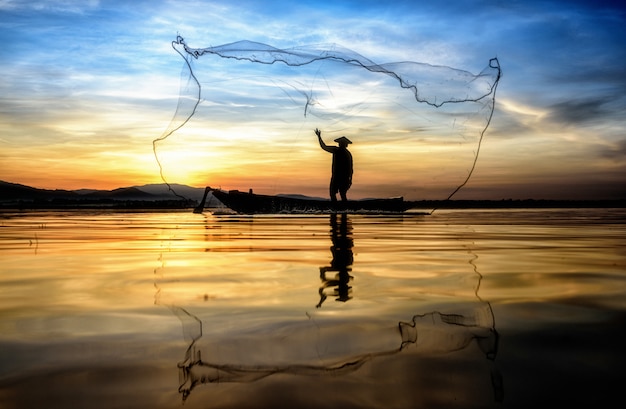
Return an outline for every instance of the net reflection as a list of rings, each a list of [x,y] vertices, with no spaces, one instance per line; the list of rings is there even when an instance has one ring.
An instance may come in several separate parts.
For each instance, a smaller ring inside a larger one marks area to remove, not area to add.
[[[314,311],[307,311],[305,305],[301,314],[287,315],[252,307],[244,306],[236,311],[226,311],[209,302],[208,307],[174,298],[161,302],[162,290],[173,282],[168,276],[165,268],[157,269],[155,303],[169,308],[181,322],[186,346],[183,358],[177,365],[179,380],[178,390],[184,402],[198,386],[225,383],[250,383],[279,374],[300,377],[357,376],[364,366],[386,364],[393,358],[408,359],[413,356],[427,356],[464,350],[477,354],[490,368],[490,381],[495,401],[502,401],[502,379],[495,365],[499,338],[491,305],[478,295],[482,275],[477,271],[477,255],[467,262],[472,270],[474,299],[442,307],[436,310],[420,311],[420,303],[414,303],[412,309],[389,320],[363,314],[342,315],[343,308],[336,308],[329,314],[323,312],[329,308],[320,308],[328,296],[333,296],[338,301],[344,302],[352,298],[350,285],[353,261],[353,225],[348,214],[330,215],[331,261],[328,266],[320,267],[321,285],[319,289],[320,300]],[[198,285],[193,280],[188,286]]]
[[[332,244],[330,248],[332,259],[329,266],[324,266],[319,268],[322,284],[319,289],[320,300],[316,307],[320,308],[325,300],[327,299],[329,290],[332,290],[333,296],[337,297],[336,301],[346,302],[352,298],[352,288],[349,284],[353,278],[350,274],[353,261],[353,252],[352,225],[346,213],[341,213],[339,223],[337,220],[338,215],[334,213],[330,215],[330,224],[331,228],[330,232]],[[327,277],[329,272],[337,272],[332,278]]]
[[[426,353],[459,351],[475,342],[488,360],[495,360],[498,343],[498,334],[495,328],[483,327],[478,317],[467,317],[462,315],[433,312],[413,316],[409,322],[399,321],[396,331],[391,331],[387,334],[376,333],[396,339],[398,347],[385,350],[368,352],[356,355],[349,355],[324,363],[295,363],[255,365],[219,363],[212,362],[210,358],[203,361],[202,350],[195,347],[196,343],[202,336],[202,321],[191,315],[185,309],[173,309],[174,313],[182,320],[186,333],[196,333],[185,352],[184,360],[178,363],[179,375],[179,388],[183,401],[187,399],[194,388],[202,384],[233,382],[252,382],[275,374],[286,374],[306,376],[337,376],[356,371],[369,361],[400,353],[412,346]],[[495,401],[502,401],[502,380],[498,370],[493,366],[491,372],[491,379]],[[309,340],[324,338],[326,330],[331,335],[334,329],[327,328],[316,333],[309,331]],[[372,335],[364,333],[357,335],[365,336]],[[352,337],[358,334],[344,334]],[[248,347],[256,346],[251,343]],[[273,342],[277,340],[264,341]]]

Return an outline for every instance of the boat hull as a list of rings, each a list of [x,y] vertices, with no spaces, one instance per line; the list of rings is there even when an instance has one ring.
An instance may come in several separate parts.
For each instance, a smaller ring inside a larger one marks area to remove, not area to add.
[[[299,198],[284,196],[261,195],[252,193],[233,190],[229,191],[207,188],[207,192],[211,192],[213,196],[233,211],[244,214],[268,214],[291,213],[334,213],[338,212],[363,213],[402,213],[413,207],[411,203],[404,201],[402,197],[394,198],[339,201],[335,202],[328,200],[309,198]]]

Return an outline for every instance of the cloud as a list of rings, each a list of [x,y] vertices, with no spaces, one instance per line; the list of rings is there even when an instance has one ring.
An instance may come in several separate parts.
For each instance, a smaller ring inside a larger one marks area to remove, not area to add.
[[[24,10],[37,11],[64,12],[81,14],[87,11],[96,9],[100,4],[100,0],[83,0],[79,1],[73,0],[0,0],[0,11],[26,11]]]
[[[613,116],[613,110],[607,106],[607,99],[603,98],[589,98],[591,99],[568,100],[554,104],[549,107],[551,111],[549,115],[553,120],[571,125],[577,125],[606,120],[608,118]]]
[[[608,159],[619,161],[626,161],[626,139],[622,139],[606,146],[601,149],[600,152],[601,156]]]

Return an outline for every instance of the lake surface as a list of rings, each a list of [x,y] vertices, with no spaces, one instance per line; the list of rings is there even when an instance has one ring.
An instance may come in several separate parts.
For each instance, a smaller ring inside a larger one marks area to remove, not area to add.
[[[440,210],[430,215],[377,216],[369,215],[242,216],[184,212],[0,212],[0,408],[326,408],[396,408],[601,407],[621,398],[626,342],[626,209]]]

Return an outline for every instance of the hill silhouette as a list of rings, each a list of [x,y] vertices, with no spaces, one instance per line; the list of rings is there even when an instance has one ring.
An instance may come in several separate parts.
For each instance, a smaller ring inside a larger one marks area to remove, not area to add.
[[[165,184],[154,184],[142,186],[134,186],[117,188],[112,190],[85,189],[71,190],[59,190],[42,189],[4,181],[0,181],[0,206],[4,208],[69,208],[102,207],[125,208],[182,208],[193,207],[204,192],[204,188],[195,188],[183,185],[176,185],[176,191],[182,198],[171,192]]]
[[[195,208],[204,195],[204,188],[197,188],[181,184],[169,184],[179,196],[173,193],[166,184],[149,184],[141,186],[122,187],[111,190],[83,189],[74,190],[48,189],[41,189],[19,184],[4,181],[0,181],[0,208],[9,209],[57,209],[90,208],[135,209],[188,209]],[[520,200],[504,199],[500,200],[425,200],[415,202],[419,208],[429,209],[469,209],[476,208],[499,209],[524,208],[582,208],[586,207],[609,208],[626,208],[626,200],[552,200],[532,199]],[[305,197],[299,194],[280,196]],[[208,197],[215,203],[219,203],[216,198]]]

